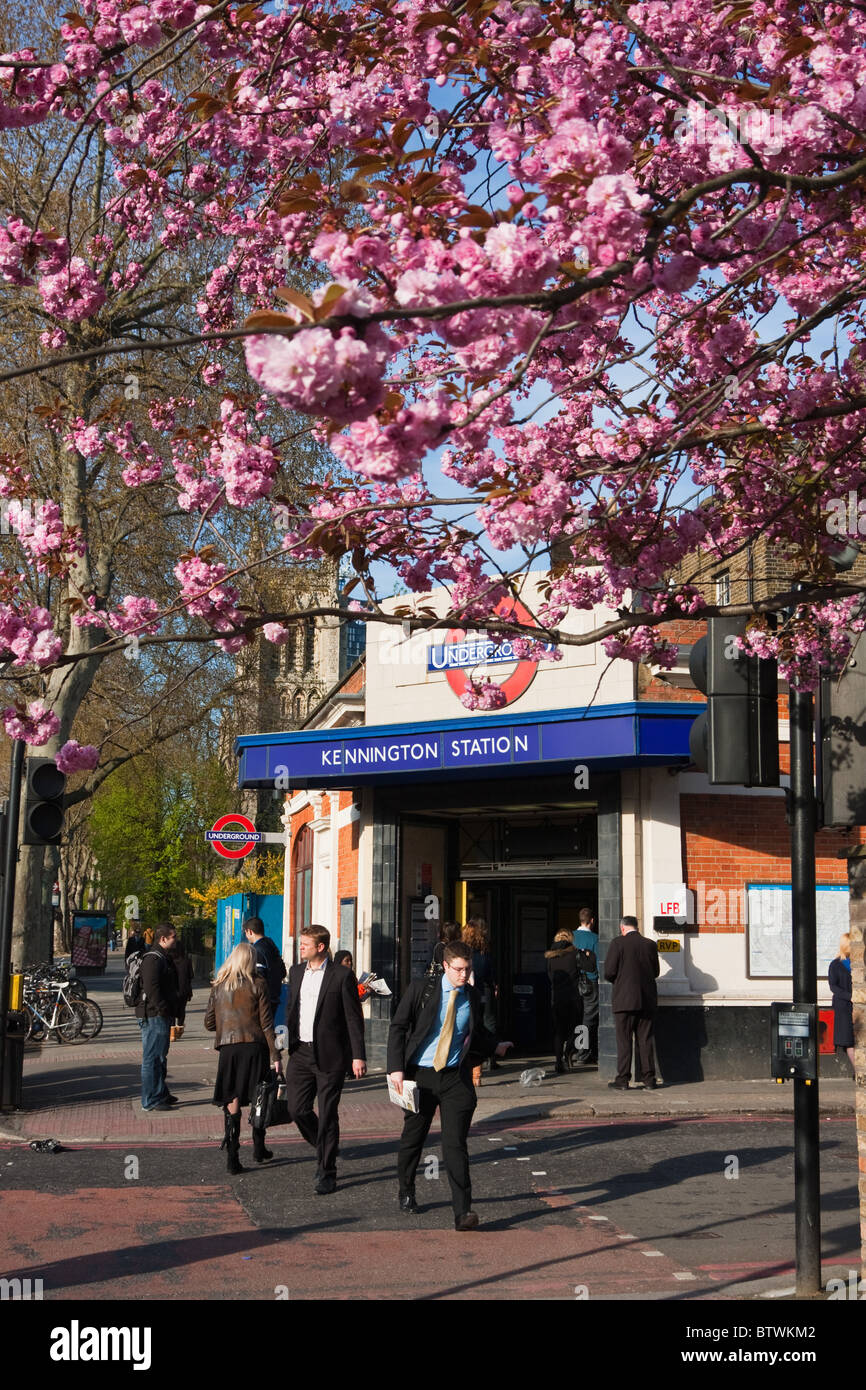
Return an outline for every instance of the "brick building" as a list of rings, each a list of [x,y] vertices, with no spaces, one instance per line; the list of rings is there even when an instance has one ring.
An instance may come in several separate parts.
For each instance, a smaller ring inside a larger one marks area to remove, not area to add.
[[[237,741],[243,788],[288,787],[285,819],[291,832],[284,914],[284,953],[293,959],[299,927],[312,920],[330,928],[333,945],[353,950],[357,967],[383,974],[397,998],[407,981],[426,967],[440,919],[481,914],[490,922],[500,989],[500,1029],[528,1054],[549,1047],[549,1011],[544,953],[557,929],[576,926],[581,905],[596,910],[603,954],[622,913],[635,913],[662,953],[657,1048],[661,1074],[669,1081],[715,1076],[766,1077],[769,1002],[790,999],[790,855],[784,789],[757,789],[714,787],[690,763],[687,733],[703,702],[688,678],[688,651],[704,625],[682,621],[667,633],[681,650],[675,670],[663,673],[608,659],[597,645],[563,647],[561,661],[530,663],[484,645],[484,635],[436,632],[403,640],[398,626],[370,625],[366,656],[332,687],[298,731],[244,735]],[[847,921],[846,867],[838,852],[861,833],[822,831],[816,841],[819,912],[819,999],[829,1002],[825,971]],[[467,710],[459,698],[470,672],[501,683],[509,703],[496,713]],[[371,1062],[382,1065],[391,1000],[367,1003]],[[615,1050],[610,1013],[602,1007],[601,1066],[609,1068]],[[570,616],[571,631],[583,631],[612,615],[602,610]],[[788,768],[785,698],[779,701],[783,767]],[[529,607],[543,575],[526,577]],[[426,601],[444,607],[445,595],[434,591]]]

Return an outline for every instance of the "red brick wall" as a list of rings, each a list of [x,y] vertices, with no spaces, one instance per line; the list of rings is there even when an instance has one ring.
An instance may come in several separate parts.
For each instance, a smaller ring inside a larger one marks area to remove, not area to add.
[[[744,932],[742,914],[733,924],[719,925],[700,920],[697,884],[703,882],[705,895],[720,890],[729,895],[732,889],[738,892],[749,882],[790,883],[790,829],[786,822],[784,798],[710,794],[682,795],[680,802],[680,816],[686,884],[696,895],[697,924],[701,932]],[[847,881],[847,861],[836,856],[848,844],[857,843],[860,832],[825,830],[816,835],[816,877],[819,885],[844,885]],[[711,909],[703,915],[716,915]]]
[[[360,821],[356,820],[339,828],[338,837],[337,872],[336,877],[338,898],[358,896],[358,854]],[[343,811],[352,806],[354,798],[352,791],[340,791],[339,796],[339,810]]]
[[[352,672],[340,687],[341,692],[347,694],[352,694],[363,693],[365,686],[365,668],[363,662],[356,670]]]
[[[334,913],[335,923],[339,921],[338,906],[340,898],[358,896],[358,884],[359,821],[353,821],[338,830],[336,871],[333,879],[335,896]],[[341,790],[322,796],[321,816],[337,815],[352,806],[356,795],[350,790]],[[302,827],[314,818],[313,807],[308,804],[293,815],[291,828],[293,844]],[[296,934],[294,892],[294,873],[292,871],[290,915],[292,935]],[[292,853],[292,869],[294,872],[294,847]]]
[[[685,701],[704,701],[704,696],[693,689],[674,686],[655,675],[645,686],[640,679],[638,699],[644,700],[680,702]],[[659,629],[660,635],[670,642],[688,646],[693,645],[706,631],[706,622],[686,619],[662,624]],[[642,672],[647,668],[640,668]]]
[[[295,881],[294,874],[296,850],[296,839],[302,827],[314,818],[313,807],[308,804],[292,816],[291,825],[291,871],[289,877],[290,909],[290,933],[294,938],[297,934],[295,902]]]

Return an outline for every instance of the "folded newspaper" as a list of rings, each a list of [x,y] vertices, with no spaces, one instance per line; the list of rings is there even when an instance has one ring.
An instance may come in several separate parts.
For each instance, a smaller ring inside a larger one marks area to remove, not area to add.
[[[418,1087],[414,1081],[404,1079],[402,1086],[402,1094],[398,1092],[389,1075],[388,1080],[389,1101],[410,1113],[418,1113]]]
[[[365,986],[368,992],[377,994],[382,997],[390,997],[391,992],[384,980],[383,980],[374,973],[368,972],[363,972],[359,978],[359,984]]]

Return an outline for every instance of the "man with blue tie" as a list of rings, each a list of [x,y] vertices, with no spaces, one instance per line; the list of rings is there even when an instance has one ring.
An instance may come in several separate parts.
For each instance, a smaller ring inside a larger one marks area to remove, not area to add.
[[[415,1177],[421,1153],[437,1107],[440,1111],[442,1151],[451,1190],[456,1231],[471,1231],[479,1225],[477,1214],[472,1210],[467,1138],[477,1100],[472,1078],[473,1059],[492,1056],[503,1057],[513,1043],[499,1041],[483,1026],[483,1003],[468,979],[471,972],[471,950],[457,941],[445,946],[442,977],[431,986],[429,976],[412,982],[403,996],[392,1021],[388,1041],[388,1071],[391,1082],[401,1094],[404,1078],[414,1080],[418,1087],[418,1113],[406,1112],[398,1157],[399,1205],[405,1215],[417,1214]]]

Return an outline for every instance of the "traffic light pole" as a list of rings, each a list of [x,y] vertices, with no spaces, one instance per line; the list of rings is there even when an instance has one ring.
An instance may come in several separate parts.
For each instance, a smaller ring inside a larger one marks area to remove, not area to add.
[[[10,992],[11,958],[13,914],[18,852],[18,842],[22,775],[25,747],[24,740],[16,739],[12,741],[9,791],[6,824],[6,839],[4,849],[2,892],[0,896],[0,1097],[4,1095],[7,1046],[7,1027]]]
[[[813,763],[813,695],[791,688],[789,694],[791,770],[791,831],[793,998],[795,1004],[817,1004],[816,897],[815,853],[816,805]],[[819,1125],[819,1091],[817,1078],[813,1081],[794,1078],[794,1173],[796,1292],[799,1297],[816,1295],[821,1289]]]

